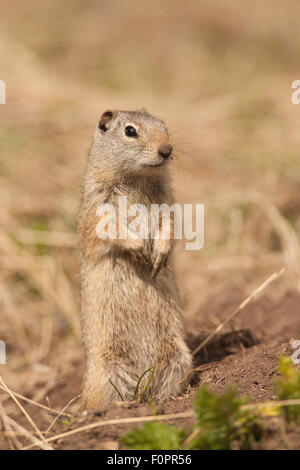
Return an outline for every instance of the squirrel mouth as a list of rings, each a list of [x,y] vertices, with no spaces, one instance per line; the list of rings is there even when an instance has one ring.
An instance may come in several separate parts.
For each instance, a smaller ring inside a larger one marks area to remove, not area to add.
[[[160,167],[166,164],[166,160],[162,160],[161,162],[149,164],[146,164],[143,166],[152,168],[159,167]]]

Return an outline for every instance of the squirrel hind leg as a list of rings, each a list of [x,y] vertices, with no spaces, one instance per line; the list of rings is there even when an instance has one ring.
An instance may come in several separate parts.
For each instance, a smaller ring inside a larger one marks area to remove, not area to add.
[[[189,353],[181,355],[177,360],[166,361],[167,362],[158,373],[152,385],[147,391],[147,399],[151,398],[158,403],[163,403],[172,397],[178,396],[185,392],[189,382],[192,365],[191,357]]]
[[[90,375],[87,374],[84,385],[82,395],[82,405],[83,409],[99,408],[103,408],[115,402],[126,401],[132,401],[134,398],[134,393],[136,382],[133,378],[124,373],[120,374],[114,372],[112,367],[109,372],[103,371],[96,374]]]

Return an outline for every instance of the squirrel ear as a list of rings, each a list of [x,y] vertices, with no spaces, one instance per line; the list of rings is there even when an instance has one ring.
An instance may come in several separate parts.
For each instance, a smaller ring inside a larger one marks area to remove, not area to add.
[[[102,115],[98,125],[99,129],[100,129],[104,132],[106,132],[109,128],[109,122],[116,116],[116,112],[112,111],[107,111],[102,114]]]

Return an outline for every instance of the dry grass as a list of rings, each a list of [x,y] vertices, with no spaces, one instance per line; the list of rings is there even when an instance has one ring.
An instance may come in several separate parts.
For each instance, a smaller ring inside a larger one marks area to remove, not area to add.
[[[273,272],[284,266],[287,272],[271,295],[280,295],[288,289],[300,287],[300,221],[299,108],[291,103],[291,82],[297,78],[300,46],[299,27],[299,2],[292,0],[288,7],[279,1],[255,0],[247,5],[233,1],[190,2],[154,1],[146,7],[142,2],[103,2],[76,0],[71,7],[62,2],[30,1],[13,8],[7,0],[2,2],[0,24],[1,80],[5,80],[7,87],[7,104],[0,107],[0,339],[6,341],[8,365],[0,366],[3,380],[19,399],[24,396],[49,408],[44,417],[47,429],[54,419],[46,416],[53,407],[62,409],[67,402],[59,395],[59,385],[63,384],[81,361],[77,256],[75,229],[81,177],[93,129],[101,112],[110,107],[132,108],[144,106],[167,120],[175,143],[174,185],[178,202],[204,202],[206,214],[206,237],[204,250],[198,253],[184,251],[181,242],[177,249],[177,272],[187,320],[195,315],[210,296],[231,286],[238,286],[249,293]],[[20,414],[2,386],[0,412],[8,444],[20,449],[18,432],[42,448],[44,440],[27,430],[28,423],[18,424]],[[76,401],[70,404],[70,414],[79,410]],[[212,317],[212,330],[220,321]]]
[[[194,416],[194,411],[187,411],[189,412],[176,413],[163,415],[145,416],[121,419],[107,420],[103,420],[99,421],[75,428],[73,430],[58,434],[50,438],[46,439],[46,443],[57,441],[79,433],[89,431],[101,427],[126,424],[135,424],[148,422],[165,421],[171,421],[186,418],[190,418]],[[247,410],[253,410],[268,409],[280,407],[285,407],[293,405],[300,405],[300,399],[292,399],[290,400],[270,401],[253,404],[243,405],[240,409]],[[32,444],[23,448],[22,450],[29,450],[39,443],[35,444]],[[188,438],[184,443],[183,448],[191,440]],[[197,429],[189,436],[195,436]]]
[[[217,327],[192,351],[192,354],[195,355],[209,343],[213,337],[221,331],[229,322],[262,292],[273,282],[279,278],[283,274],[284,270],[283,268],[278,272],[274,273],[259,286],[234,310],[231,314],[227,316],[223,322],[219,323]]]

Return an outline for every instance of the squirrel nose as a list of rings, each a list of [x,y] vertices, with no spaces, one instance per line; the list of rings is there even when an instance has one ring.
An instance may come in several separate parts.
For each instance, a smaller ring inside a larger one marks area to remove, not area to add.
[[[170,144],[162,144],[158,149],[158,154],[164,159],[168,159],[170,156],[172,152],[173,148]]]

